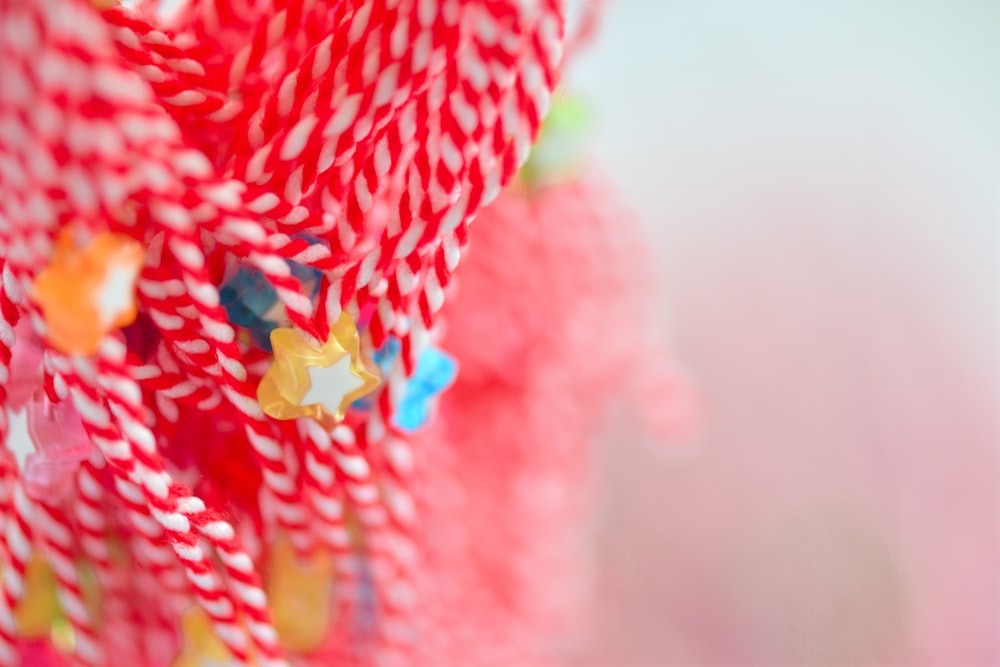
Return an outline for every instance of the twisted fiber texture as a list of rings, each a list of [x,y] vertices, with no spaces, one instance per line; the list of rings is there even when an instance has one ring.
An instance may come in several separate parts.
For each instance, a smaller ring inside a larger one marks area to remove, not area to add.
[[[323,665],[327,654],[346,664],[423,664],[422,643],[433,638],[416,618],[437,588],[426,579],[410,443],[390,425],[397,396],[433,332],[451,277],[467,247],[469,225],[522,164],[548,106],[561,58],[562,11],[558,0],[189,0],[162,17],[153,1],[99,8],[82,0],[0,0],[0,396],[0,443],[7,440],[6,381],[17,346],[40,345],[46,358],[40,381],[52,401],[73,403],[96,452],[78,471],[70,494],[40,502],[27,496],[11,452],[0,450],[0,568],[0,665],[19,665],[21,648],[13,613],[24,593],[24,572],[34,549],[53,567],[62,608],[77,637],[71,663],[99,666],[126,659],[163,665],[177,649],[177,619],[192,604],[200,605],[236,664],[288,665],[263,587],[271,540],[285,532],[300,554],[328,549],[337,564],[336,617],[327,645],[297,662]],[[331,434],[311,422],[281,425],[264,416],[254,394],[268,356],[242,340],[220,303],[219,287],[238,263],[255,268],[273,285],[289,326],[318,341],[341,311],[370,314],[365,344],[379,348],[391,333],[402,341],[403,355],[369,415],[357,414]],[[129,236],[147,248],[137,291],[140,319],[124,336],[110,331],[93,356],[66,355],[52,347],[32,286],[64,227],[82,238],[108,231]],[[289,268],[290,260],[322,272],[318,299],[314,304]],[[79,563],[94,574],[102,597],[102,613],[95,616],[84,601]],[[15,341],[14,324],[28,316],[32,336]],[[136,605],[138,591],[158,604]]]
[[[117,656],[120,660],[143,664],[145,657],[141,650],[141,625],[134,616],[130,597],[129,566],[113,554],[113,542],[116,538],[111,511],[101,485],[103,471],[97,466],[103,463],[103,457],[93,456],[94,463],[83,464],[77,473],[76,496],[71,508],[74,516],[80,553],[88,563],[101,592],[101,619],[103,638],[103,647],[109,655]]]
[[[17,660],[17,629],[13,614],[15,604],[24,592],[24,576],[30,549],[28,540],[30,535],[23,513],[19,511],[15,499],[23,506],[17,463],[10,452],[5,449],[0,453],[0,568],[2,575],[0,589],[0,660],[5,664],[15,664]],[[15,340],[14,327],[19,317],[16,303],[20,298],[5,264],[0,267],[0,370],[0,397],[6,402],[8,384],[11,378],[11,364],[12,350]],[[5,440],[9,429],[9,419],[6,411],[0,411],[0,434]]]
[[[2,590],[0,590],[0,658],[7,664],[15,664],[18,659],[17,650],[17,629],[13,614],[14,606],[23,592],[25,571],[28,553],[22,545],[26,545],[28,534],[20,523],[14,505],[14,490],[17,483],[16,464],[11,456],[5,456],[0,463],[0,496],[2,511],[0,516],[0,565],[3,575]]]

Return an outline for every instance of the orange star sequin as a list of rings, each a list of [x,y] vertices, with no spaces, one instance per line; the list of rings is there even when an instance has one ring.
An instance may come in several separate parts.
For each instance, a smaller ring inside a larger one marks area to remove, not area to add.
[[[297,556],[288,536],[281,536],[275,543],[271,553],[267,590],[276,630],[284,647],[289,650],[302,653],[307,653],[319,647],[330,628],[331,618],[331,605],[334,583],[334,566],[330,553],[319,551],[305,559]]]
[[[296,330],[289,328],[275,329],[270,335],[274,356],[273,362],[258,386],[258,399],[265,413],[274,418],[285,420],[311,416],[326,428],[331,429],[343,419],[349,405],[378,388],[380,380],[377,370],[369,366],[361,357],[358,330],[350,316],[343,312],[336,322],[331,325],[327,341],[321,346],[314,345]]]
[[[126,236],[106,232],[97,234],[82,247],[75,244],[71,228],[64,228],[57,241],[53,257],[48,267],[38,274],[33,284],[33,294],[43,313],[48,329],[48,339],[54,347],[67,354],[93,354],[108,331],[130,324],[137,315],[135,290],[144,255],[142,245]]]

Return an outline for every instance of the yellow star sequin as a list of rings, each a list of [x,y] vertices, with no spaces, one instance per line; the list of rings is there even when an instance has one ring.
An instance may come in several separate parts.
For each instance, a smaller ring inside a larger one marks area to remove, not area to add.
[[[287,536],[282,536],[276,542],[272,550],[267,589],[275,627],[284,647],[292,651],[307,653],[319,648],[331,625],[331,604],[334,582],[334,565],[329,553],[320,551],[306,559],[299,558]]]
[[[28,561],[24,576],[24,593],[15,608],[14,614],[19,636],[28,639],[36,639],[49,636],[54,623],[62,614],[57,597],[55,575],[51,566],[46,559],[36,552],[32,555]]]
[[[221,667],[233,664],[232,655],[215,633],[210,620],[203,610],[199,607],[192,607],[182,614],[181,621],[182,645],[181,652],[172,663],[172,667]]]
[[[49,342],[55,347],[66,354],[93,354],[108,331],[128,325],[135,319],[137,312],[135,289],[144,254],[143,246],[126,236],[106,232],[98,234],[81,247],[75,242],[73,228],[65,227],[59,236],[51,262],[34,280],[33,295],[42,310],[47,325]]]
[[[322,346],[315,346],[295,329],[281,328],[271,331],[270,338],[274,355],[273,363],[259,383],[257,395],[264,412],[273,418],[285,420],[311,416],[326,428],[331,429],[342,420],[351,403],[376,390],[380,381],[377,370],[368,365],[361,356],[358,331],[350,316],[343,312],[336,322],[331,325],[328,338]]]
[[[48,638],[53,646],[64,655],[72,655],[76,645],[76,635],[74,629],[61,608],[56,589],[56,577],[52,566],[39,552],[32,554],[27,563],[24,576],[24,592],[15,606],[14,617],[18,637],[33,640]],[[84,601],[91,619],[100,619],[100,592],[92,575],[84,570],[79,572]]]

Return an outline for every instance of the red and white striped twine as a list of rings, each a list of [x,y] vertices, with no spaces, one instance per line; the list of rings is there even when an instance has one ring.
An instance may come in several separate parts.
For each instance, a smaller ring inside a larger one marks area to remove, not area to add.
[[[36,544],[54,567],[61,604],[77,635],[75,661],[85,666],[149,654],[129,640],[152,632],[165,639],[192,598],[203,608],[238,664],[286,665],[259,575],[259,554],[245,548],[285,532],[301,554],[319,544],[337,563],[338,619],[355,613],[360,557],[373,574],[379,627],[373,655],[343,649],[358,664],[405,664],[415,656],[421,584],[420,535],[411,462],[418,455],[391,425],[396,396],[423,349],[469,239],[469,225],[521,166],[548,107],[562,55],[563,13],[560,0],[189,0],[158,17],[151,1],[99,9],[86,0],[0,0],[0,391],[0,444],[7,436],[6,390],[17,318],[27,314],[45,350],[45,389],[76,407],[97,453],[79,469],[68,505],[29,502],[9,451],[0,450],[0,666],[19,664],[14,608],[23,591],[25,568]],[[341,312],[370,312],[365,345],[378,349],[391,333],[402,342],[401,360],[369,414],[327,433],[310,420],[285,429],[265,416],[255,397],[263,355],[242,341],[219,298],[224,269],[236,262],[255,268],[272,284],[290,325],[318,341]],[[133,237],[148,249],[136,296],[156,339],[142,359],[111,331],[92,357],[67,356],[52,348],[31,283],[50,260],[56,235],[69,224],[83,237],[108,231]],[[234,477],[191,474],[193,448],[215,444],[177,442],[171,437],[191,410],[233,417],[231,462],[256,475],[261,487],[241,496]],[[83,557],[107,600],[99,624],[87,615],[75,562]],[[323,274],[316,305],[290,270],[290,260]],[[127,597],[139,585],[156,587],[157,609],[139,608]],[[211,493],[197,495],[181,481],[195,479]],[[354,518],[361,531],[359,545],[348,530]],[[139,568],[133,579],[120,569]]]

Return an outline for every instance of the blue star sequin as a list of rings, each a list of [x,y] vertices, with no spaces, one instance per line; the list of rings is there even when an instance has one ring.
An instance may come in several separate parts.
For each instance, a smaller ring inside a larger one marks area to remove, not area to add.
[[[435,348],[429,346],[421,353],[412,376],[407,380],[403,393],[392,418],[392,424],[403,432],[412,433],[418,430],[427,423],[434,400],[453,383],[457,375],[458,366],[454,358]],[[392,364],[400,352],[401,345],[398,339],[390,337],[385,344],[374,353],[373,358],[385,378],[390,372]],[[375,397],[366,397],[355,402],[352,407],[364,411],[371,410],[375,402]]]
[[[457,375],[458,365],[454,358],[432,347],[427,347],[418,360],[414,373],[407,383],[404,396],[397,406],[391,422],[395,427],[407,433],[414,433],[427,423],[433,401],[438,396],[453,383]]]
[[[220,303],[227,312],[231,322],[247,331],[255,345],[270,352],[271,348],[269,337],[271,332],[280,325],[284,315],[283,309],[279,305],[279,300],[277,292],[260,270],[253,266],[241,265],[236,272],[220,289]],[[305,292],[311,299],[315,299],[319,290],[322,273],[316,269],[293,262],[288,262],[291,272],[301,283]],[[320,243],[316,239],[306,238],[312,243]]]
[[[401,343],[397,338],[390,337],[381,348],[376,351],[373,356],[373,360],[379,368],[383,375],[388,374],[392,363],[401,351]]]

